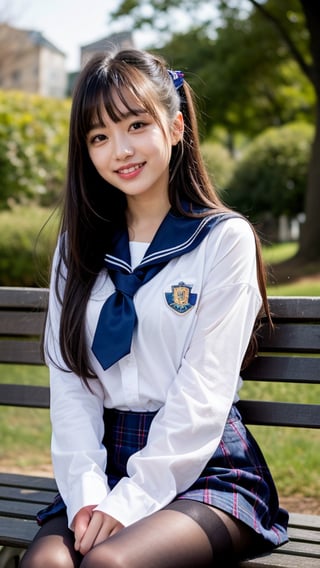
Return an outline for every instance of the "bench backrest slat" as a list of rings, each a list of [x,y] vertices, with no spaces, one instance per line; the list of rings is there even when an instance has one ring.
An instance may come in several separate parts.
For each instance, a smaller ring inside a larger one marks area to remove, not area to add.
[[[7,384],[0,384],[0,400],[2,405],[22,407],[45,408],[49,408],[50,396],[48,387],[42,386],[27,385]]]
[[[25,288],[15,287],[0,287],[0,309],[14,309],[45,310],[48,302],[48,289],[44,288],[31,288],[23,287]]]
[[[305,404],[263,401],[251,401],[243,400],[238,403],[239,410],[248,424],[260,425],[297,427],[306,428],[320,428],[320,406],[316,404]]]
[[[288,317],[292,321],[296,320],[301,321],[305,320],[308,321],[320,321],[320,305],[318,296],[312,297],[302,297],[292,296],[290,297],[269,297],[270,308],[274,318],[278,320],[284,319],[288,321]]]
[[[245,380],[254,381],[320,385],[320,298],[284,297],[270,297],[269,301],[275,327],[273,334],[266,325],[260,330],[259,353],[248,368],[243,371],[242,375]],[[320,428],[320,404],[298,404],[293,402],[241,400],[239,407],[247,424]]]
[[[41,354],[40,345],[40,340],[32,341],[10,340],[6,338],[5,340],[0,340],[0,362],[3,363],[31,364],[35,365],[39,365],[43,364],[43,359]]]
[[[285,352],[304,353],[318,353],[320,348],[320,326],[315,323],[308,323],[306,324],[298,322],[282,323],[276,322],[274,331],[273,333],[264,326],[260,333],[264,352],[265,351]]]
[[[22,288],[18,288],[0,287],[0,363],[10,363],[39,365],[43,364],[40,346],[48,300],[48,289]]]
[[[0,326],[0,335],[7,336],[17,335],[18,336],[30,336],[34,335],[37,336],[41,334],[43,329],[45,319],[45,315],[43,312],[33,311],[19,311],[1,311]]]
[[[255,358],[249,367],[242,372],[242,376],[245,380],[292,383],[312,383],[319,384],[320,376],[320,358],[278,356],[272,356],[261,354]]]
[[[275,325],[275,331],[272,335],[265,324],[259,332],[259,355],[242,374],[245,380],[254,381],[320,385],[320,298],[286,297],[270,297],[269,301]],[[0,363],[23,363],[39,365],[43,363],[40,348],[40,343],[48,297],[48,289],[18,288],[0,288]],[[299,404],[276,401],[250,401],[244,400],[239,404],[247,423],[256,424],[314,427],[320,427],[320,404]],[[45,387],[34,387],[0,384],[0,404],[45,408],[49,407],[49,389]],[[10,378],[4,377],[5,382],[10,382]]]

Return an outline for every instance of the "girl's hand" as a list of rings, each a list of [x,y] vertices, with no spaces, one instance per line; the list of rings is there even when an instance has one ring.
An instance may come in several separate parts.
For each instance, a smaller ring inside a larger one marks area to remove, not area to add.
[[[112,517],[100,511],[94,511],[91,515],[90,521],[85,532],[80,540],[76,540],[77,546],[76,550],[78,550],[83,556],[94,546],[106,540],[121,530],[124,527],[121,523]],[[82,509],[79,513],[84,510]]]
[[[87,529],[90,522],[92,516],[92,512],[96,505],[90,505],[83,508],[79,510],[74,519],[73,526],[74,530],[75,542],[74,546],[75,550],[79,551],[80,544],[81,540]]]

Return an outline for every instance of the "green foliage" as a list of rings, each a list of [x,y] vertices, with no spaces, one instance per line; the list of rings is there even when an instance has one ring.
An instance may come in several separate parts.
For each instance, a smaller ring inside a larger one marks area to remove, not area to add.
[[[276,218],[283,214],[293,217],[304,210],[304,195],[307,181],[307,173],[310,150],[314,130],[311,125],[303,123],[293,123],[277,128],[270,128],[254,139],[247,147],[235,167],[234,174],[229,186],[227,199],[228,203],[253,218],[259,218],[268,211]]]
[[[211,179],[218,192],[223,192],[224,188],[228,187],[228,185],[231,179],[234,167],[234,160],[228,150],[220,143],[207,141],[201,145],[201,151],[206,165]]]
[[[55,241],[57,224],[54,218],[49,219],[51,211],[34,206],[17,206],[13,210],[0,212],[0,286],[47,286],[50,262]]]
[[[55,202],[62,189],[65,173],[67,149],[67,136],[70,102],[53,99],[49,99],[27,93],[0,91],[0,208],[5,208],[15,203],[25,203],[31,200],[42,205],[48,205]]]
[[[255,135],[271,125],[278,125],[297,120],[314,121],[315,90],[311,82],[309,36],[300,0],[267,0],[262,6],[271,17],[266,17],[247,1],[213,1],[209,3],[202,0],[143,0],[132,2],[123,0],[114,12],[114,18],[129,17],[137,26],[148,25],[161,30],[160,40],[163,44],[159,50],[172,65],[185,71],[187,79],[199,98],[205,115],[204,131],[208,132],[214,127],[222,125],[231,133],[243,132],[250,135]],[[179,15],[183,11],[184,27],[179,26]]]

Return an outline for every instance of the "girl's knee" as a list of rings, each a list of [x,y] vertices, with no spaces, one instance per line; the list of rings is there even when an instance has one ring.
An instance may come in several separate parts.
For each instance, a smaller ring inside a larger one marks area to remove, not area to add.
[[[130,560],[126,557],[125,552],[113,547],[109,547],[108,543],[104,543],[93,548],[87,553],[83,559],[81,564],[81,568],[130,568]]]
[[[40,546],[39,547],[38,543],[27,550],[22,559],[20,564],[20,568],[77,568],[81,562],[76,560],[67,548],[63,546],[59,547],[55,547],[55,550]]]
[[[82,556],[74,550],[74,535],[68,528],[67,520],[66,516],[60,516],[50,520],[40,528],[34,540],[24,555],[19,568],[78,568],[81,562]]]

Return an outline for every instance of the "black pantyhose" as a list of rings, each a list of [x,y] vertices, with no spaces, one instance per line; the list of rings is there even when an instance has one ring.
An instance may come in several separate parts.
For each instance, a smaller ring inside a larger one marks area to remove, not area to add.
[[[20,566],[24,568],[76,568],[80,566],[82,556],[74,550],[74,535],[72,531],[68,529],[67,517],[64,513],[48,521],[41,527],[34,540],[25,554],[22,559]]]
[[[254,544],[254,533],[249,528],[225,514],[201,503],[189,500],[181,500],[173,503],[164,509],[124,529],[92,549],[83,557],[73,550],[73,533],[68,529],[65,515],[47,522],[40,530],[34,542],[23,558],[20,568],[194,568],[217,567],[222,566],[235,567],[235,558],[240,556]]]

